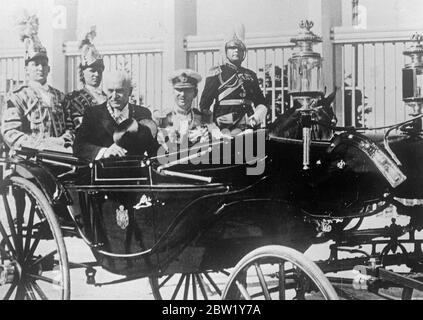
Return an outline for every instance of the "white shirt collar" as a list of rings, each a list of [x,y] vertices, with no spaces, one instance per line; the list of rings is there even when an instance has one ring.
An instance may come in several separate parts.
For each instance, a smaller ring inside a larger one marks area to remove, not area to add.
[[[122,110],[120,110],[113,108],[107,102],[107,108],[109,111],[109,112],[114,119],[117,123],[120,123],[129,118],[129,104],[128,102]],[[112,113],[113,111],[113,115]]]
[[[47,82],[43,85],[40,83],[36,81],[29,81],[28,84],[28,86],[35,88],[41,89],[47,91],[49,91],[49,84],[48,86]]]
[[[115,114],[128,114],[129,116],[129,103],[127,103],[124,108],[120,110],[116,109],[114,109]]]

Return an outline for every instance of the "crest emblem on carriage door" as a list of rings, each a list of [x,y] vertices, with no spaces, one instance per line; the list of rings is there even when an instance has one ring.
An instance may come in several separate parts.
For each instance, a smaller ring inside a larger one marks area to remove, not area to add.
[[[116,210],[116,220],[117,224],[120,228],[124,230],[128,227],[129,223],[129,219],[128,210],[126,210],[122,204],[121,206],[120,204],[119,209]]]
[[[144,208],[147,208],[152,206],[151,198],[144,194],[143,194],[140,199],[139,203],[132,207],[137,210]]]

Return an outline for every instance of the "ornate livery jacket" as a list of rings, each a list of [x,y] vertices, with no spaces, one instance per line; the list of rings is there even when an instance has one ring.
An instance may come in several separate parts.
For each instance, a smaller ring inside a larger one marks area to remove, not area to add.
[[[82,88],[84,89],[74,91],[66,95],[65,101],[65,108],[67,117],[66,122],[68,127],[72,128],[75,130],[81,125],[83,116],[85,109],[91,106],[103,104],[106,100],[106,95],[102,92],[96,97],[86,88]]]
[[[29,86],[25,85],[12,92],[9,96],[4,111],[2,121],[1,131],[4,140],[10,148],[15,148],[23,145],[35,148],[40,146],[44,139],[51,137],[58,137],[65,133],[66,129],[65,118],[66,118],[63,106],[64,94],[60,91],[50,86]]]
[[[225,64],[211,69],[209,76],[206,79],[205,87],[201,97],[200,108],[202,111],[209,110],[213,105],[213,115],[214,119],[220,116],[232,113],[234,114],[234,119],[239,119],[245,115],[252,116],[255,107],[260,104],[265,104],[265,99],[261,90],[259,84],[256,74],[251,70],[228,63]]]

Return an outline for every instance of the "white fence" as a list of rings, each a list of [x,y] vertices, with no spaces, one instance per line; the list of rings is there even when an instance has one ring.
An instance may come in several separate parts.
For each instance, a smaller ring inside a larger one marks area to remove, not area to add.
[[[375,127],[399,122],[407,118],[409,112],[402,101],[402,69],[406,62],[403,52],[410,43],[411,36],[414,32],[423,30],[357,30],[350,28],[333,28],[331,39],[334,50],[335,79],[337,87],[341,89],[337,102],[337,107],[341,125],[347,125]],[[134,98],[138,103],[155,108],[162,106],[164,99],[163,84],[165,84],[163,70],[163,42],[159,39],[132,43],[96,44],[97,48],[104,56],[106,70],[113,70],[123,68],[131,72],[135,83]],[[273,118],[279,112],[283,112],[290,104],[287,88],[288,81],[287,66],[293,47],[289,39],[296,34],[268,34],[264,35],[249,35],[246,40],[248,51],[244,65],[257,73],[268,104],[272,107]],[[196,70],[205,78],[211,68],[223,62],[220,52],[223,41],[220,37],[208,37],[188,36],[185,41],[187,67]],[[11,87],[25,81],[24,64],[21,49],[2,49],[0,53],[0,102],[4,104],[4,95]],[[64,50],[66,65],[64,76],[66,80],[66,92],[71,91],[80,87],[78,68],[80,57],[76,42],[66,43]],[[201,95],[205,80],[199,89]]]
[[[6,96],[7,92],[12,89],[21,84],[25,81],[24,60],[21,49],[13,48],[8,50],[2,49],[0,56],[0,120],[1,122],[2,112],[6,102]],[[1,142],[1,136],[0,139]]]
[[[0,95],[3,96],[11,89],[15,86],[20,84],[25,81],[24,58],[22,53],[22,49],[18,48],[12,48],[7,50],[5,49],[1,49],[0,60]]]
[[[338,60],[336,65],[341,66],[340,70],[336,70],[336,85],[341,89],[344,120],[342,124],[356,126],[377,127],[397,123],[406,119],[410,110],[407,109],[402,101],[402,70],[407,60],[403,53],[410,43],[412,34],[419,30],[358,30],[350,28],[333,28],[332,33],[332,40],[335,52],[339,52],[334,57]]]
[[[162,106],[163,100],[163,91],[162,87],[163,81],[163,44],[160,40],[153,41],[141,41],[134,43],[95,44],[98,50],[104,57],[106,71],[122,69],[131,73],[135,86],[133,94],[133,98],[140,104],[153,108]],[[78,68],[80,61],[80,55],[77,42],[66,43],[65,49],[66,63],[66,91],[69,92],[81,87]]]

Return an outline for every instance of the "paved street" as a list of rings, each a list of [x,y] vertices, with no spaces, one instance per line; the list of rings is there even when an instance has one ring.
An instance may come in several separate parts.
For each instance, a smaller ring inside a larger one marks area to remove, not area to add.
[[[154,299],[149,282],[147,278],[117,284],[97,286],[86,284],[86,280],[85,269],[80,268],[71,270],[71,299],[84,300],[152,300]],[[81,239],[75,238],[65,238],[69,261],[77,263],[88,262],[95,262],[94,257],[87,245]],[[399,225],[406,226],[409,222],[409,218],[404,216],[398,216],[392,211],[388,211],[365,219],[361,229],[368,228],[375,228],[388,226],[391,222],[391,217],[396,217]],[[315,261],[322,260],[326,260],[329,256],[329,247],[332,242],[329,242],[312,246],[305,254],[309,258]],[[122,277],[110,273],[97,266],[96,282],[100,284],[121,279]],[[161,293],[164,298],[170,298],[178,283],[178,276],[175,276],[163,286]],[[220,274],[212,274],[212,278],[222,290],[227,282],[227,276]],[[330,274],[330,276],[341,276],[352,278],[356,276],[356,273],[350,271],[337,274]],[[359,293],[360,298],[376,298],[367,296],[365,292]],[[395,267],[394,271],[407,271],[407,268]],[[340,258],[351,257],[351,254],[340,254]],[[423,231],[416,235],[418,239],[423,239]],[[181,289],[179,298],[182,298],[183,289]],[[216,294],[214,298],[220,298]],[[210,292],[214,292],[212,287]]]
[[[71,270],[71,275],[72,291],[71,298],[85,300],[95,299],[106,300],[134,299],[149,300],[154,299],[150,287],[148,279],[142,279],[120,284],[98,287],[85,284],[86,277],[83,269]],[[75,239],[67,239],[67,244],[69,256],[69,260],[75,262],[83,262],[94,261],[92,254],[85,244],[81,240]],[[310,258],[316,260],[320,260],[328,258],[329,254],[329,243],[312,246],[305,254]],[[393,213],[386,213],[373,217],[368,217],[362,227],[383,227],[389,224]],[[96,281],[100,283],[119,279],[120,277],[112,274],[97,267]],[[169,295],[175,290],[176,282],[170,283],[165,286],[165,294]],[[404,225],[408,223],[409,218],[405,217],[398,217],[397,223]],[[356,275],[352,272],[343,272],[341,276],[353,277]],[[223,284],[224,279],[218,279],[218,285]],[[366,293],[362,292],[360,296],[364,297]],[[419,234],[420,239],[423,234]]]

